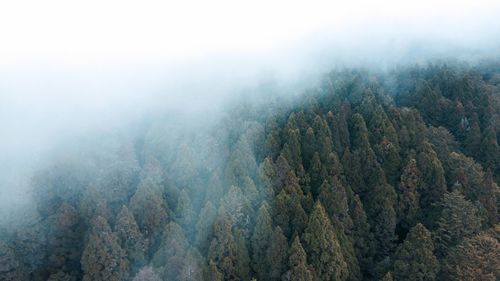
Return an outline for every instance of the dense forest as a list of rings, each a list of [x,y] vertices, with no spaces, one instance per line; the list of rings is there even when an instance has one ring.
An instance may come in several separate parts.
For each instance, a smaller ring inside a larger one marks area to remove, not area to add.
[[[500,280],[500,191],[498,185],[500,178],[500,63],[442,63],[399,67],[388,71],[361,69],[339,69],[326,74],[297,96],[272,95],[270,88],[262,87],[264,99],[238,99],[212,125],[186,125],[172,116],[136,124],[130,130],[99,138],[67,152],[36,172],[32,179],[32,208],[14,224],[4,224],[0,230],[0,281],[26,281],[109,281],[268,280],[272,281],[441,280]]]

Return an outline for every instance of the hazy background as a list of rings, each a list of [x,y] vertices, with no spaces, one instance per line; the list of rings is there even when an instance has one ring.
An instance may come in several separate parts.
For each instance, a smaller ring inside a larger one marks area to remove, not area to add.
[[[84,136],[110,133],[159,112],[169,112],[178,119],[214,116],[233,97],[262,84],[289,85],[290,92],[298,92],[291,85],[304,85],[332,67],[357,66],[384,69],[407,63],[423,63],[429,60],[458,59],[469,61],[498,57],[500,48],[500,3],[496,1],[320,1],[98,1],[21,1],[0,2],[0,181],[0,214],[11,212],[26,201],[26,189],[33,169],[42,164],[51,152],[62,146],[67,147]]]

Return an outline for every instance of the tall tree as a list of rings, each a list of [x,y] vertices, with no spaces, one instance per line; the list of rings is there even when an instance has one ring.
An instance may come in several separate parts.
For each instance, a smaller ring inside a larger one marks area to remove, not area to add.
[[[424,220],[426,225],[430,225],[436,219],[437,213],[435,206],[441,199],[446,191],[446,184],[444,172],[442,164],[438,158],[436,153],[428,142],[424,142],[421,146],[417,158],[417,167],[421,174],[422,180],[420,187],[417,191],[420,193],[420,206],[422,210],[427,210],[424,214]]]
[[[131,213],[126,206],[123,206],[119,214],[118,213],[117,221],[114,227],[114,231],[117,235],[120,246],[124,249],[129,260],[131,265],[131,272],[134,273],[141,267],[145,265],[146,259],[145,254],[147,247],[147,242],[140,231],[135,219]]]
[[[176,222],[170,222],[165,227],[161,243],[159,248],[153,256],[152,263],[158,270],[160,277],[167,280],[177,280],[180,274],[185,261],[188,246],[188,242],[182,229]]]
[[[0,240],[0,281],[21,281],[28,280],[26,275],[22,268],[22,264],[17,258],[12,248],[4,242],[5,241]]]
[[[269,275],[266,277],[270,280],[279,280],[286,269],[285,266],[286,260],[287,258],[288,244],[287,240],[279,226],[277,226],[271,238],[269,248],[267,249],[266,258],[270,266],[269,271]]]
[[[435,280],[439,269],[439,264],[437,259],[433,253],[434,248],[430,233],[423,225],[419,223],[411,229],[403,243],[399,247],[395,255],[394,270],[394,276],[396,280],[421,281],[426,281]]]
[[[298,236],[296,236],[290,248],[289,253],[288,267],[289,269],[282,277],[282,281],[313,281],[314,275],[311,266],[307,264],[307,257],[302,245]]]
[[[405,167],[401,176],[397,191],[398,200],[397,203],[397,211],[399,226],[404,232],[408,231],[410,227],[414,224],[418,216],[419,210],[419,196],[417,189],[420,183],[420,177],[419,173],[415,159],[410,159]]]
[[[241,280],[240,276],[238,276],[236,267],[237,265],[237,246],[232,231],[233,224],[230,216],[222,205],[219,209],[217,217],[214,224],[214,237],[212,240],[208,253],[208,259],[212,261],[216,265],[217,271],[221,273],[223,277],[223,280]]]
[[[197,224],[196,225],[196,231],[195,244],[199,249],[201,253],[206,254],[210,245],[212,239],[213,231],[213,224],[216,218],[217,212],[211,201],[207,201],[204,207],[201,209]]]
[[[81,259],[81,263],[84,274],[83,277],[83,281],[120,281],[126,279],[128,275],[128,263],[125,252],[120,246],[116,234],[112,232],[110,227],[105,219],[99,216],[92,221],[92,228],[90,233]]]
[[[481,221],[477,213],[477,209],[470,201],[466,200],[462,194],[456,190],[450,193],[446,193],[441,204],[442,210],[441,215],[437,223],[437,228],[434,234],[437,252],[441,257],[446,255],[450,249],[460,243],[465,238],[470,237],[480,231],[481,225]]]
[[[445,267],[442,274],[449,276],[450,280],[497,280],[500,275],[500,227],[498,224],[492,231],[481,233],[473,237],[464,239],[457,247],[453,248],[448,256],[445,260]]]
[[[304,233],[304,239],[307,251],[311,264],[314,268],[318,276],[322,280],[346,280],[348,274],[347,265],[342,254],[341,248],[336,236],[332,225],[321,203],[318,201],[315,205],[312,213],[310,216],[308,225]]]
[[[162,281],[160,277],[156,274],[151,266],[145,266],[138,272],[132,280],[133,281]]]
[[[265,203],[263,203],[258,212],[256,222],[253,233],[251,238],[252,252],[252,266],[257,275],[259,280],[263,280],[268,274],[269,268],[269,264],[266,259],[266,252],[269,247],[271,239],[273,234],[272,225],[272,220],[268,210],[269,206]]]

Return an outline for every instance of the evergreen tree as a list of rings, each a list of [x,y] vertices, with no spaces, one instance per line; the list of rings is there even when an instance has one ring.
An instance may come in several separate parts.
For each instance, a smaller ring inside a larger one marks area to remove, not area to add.
[[[194,281],[203,280],[203,275],[205,271],[204,260],[198,251],[194,248],[190,248],[187,252],[183,263],[182,268],[178,277],[178,280],[183,281]]]
[[[382,260],[389,256],[394,248],[396,239],[395,231],[396,223],[396,214],[395,210],[396,200],[396,195],[393,187],[386,182],[383,171],[379,168],[371,179],[372,190],[370,191],[366,206],[368,211],[367,215],[371,223],[371,227],[376,243],[376,257],[378,260]]]
[[[250,272],[250,259],[247,246],[246,245],[245,237],[240,229],[235,229],[234,234],[235,246],[236,266],[235,264],[237,274],[241,280],[249,280]]]
[[[136,219],[141,231],[154,247],[156,243],[158,243],[160,231],[161,231],[168,218],[167,207],[166,202],[164,201],[158,185],[151,179],[145,179],[140,183],[136,192],[130,201],[129,207],[131,211]]]
[[[410,159],[405,167],[401,176],[400,182],[398,186],[397,195],[398,193],[397,211],[398,219],[400,227],[405,231],[409,230],[416,220],[418,216],[419,210],[419,196],[417,189],[420,183],[420,177],[418,169],[416,163],[416,159]]]
[[[492,235],[488,233],[481,233],[471,238],[467,238],[461,242],[458,246],[452,249],[445,261],[444,275],[448,276],[450,280],[492,280],[498,280],[500,273],[500,242],[498,238],[500,233],[497,229],[496,238]],[[500,229],[498,225],[496,227]]]
[[[162,281],[160,277],[156,274],[151,266],[145,266],[138,272],[132,280],[133,281]]]
[[[79,214],[71,204],[63,203],[54,215],[49,218],[49,225],[51,232],[49,233],[48,246],[48,271],[51,273],[56,273],[61,270],[75,275],[80,273],[79,261],[83,250],[83,239],[81,222]]]
[[[193,228],[192,226],[195,219],[195,215],[190,198],[185,189],[183,189],[178,197],[176,206],[175,211],[176,218],[179,225],[183,227],[186,232],[188,238],[192,238],[193,232]]]
[[[283,233],[283,232],[279,226],[277,226],[274,231],[271,238],[269,247],[267,250],[266,257],[267,261],[270,266],[268,275],[265,279],[274,280],[279,280],[286,269],[286,263],[288,247],[288,243],[286,238]]]
[[[481,221],[477,214],[477,209],[471,202],[466,200],[462,194],[458,191],[454,191],[450,193],[445,193],[441,204],[442,210],[441,215],[437,223],[437,228],[434,234],[437,252],[442,258],[453,247],[460,243],[462,239],[469,237],[479,232],[481,225]]]
[[[427,210],[424,214],[424,220],[426,225],[432,225],[432,222],[436,220],[436,210],[435,206],[441,199],[446,190],[446,184],[444,172],[441,161],[438,158],[430,143],[424,142],[421,147],[417,157],[417,167],[421,174],[422,178],[420,188],[417,190],[420,195],[420,206],[422,210]]]
[[[24,272],[23,271],[21,262],[17,258],[12,248],[4,242],[5,241],[0,240],[0,281],[21,281],[28,280]]]
[[[214,237],[211,243],[208,253],[208,259],[212,261],[217,267],[217,271],[221,273],[223,277],[223,280],[241,280],[237,273],[237,246],[232,231],[232,227],[233,223],[230,216],[224,207],[219,208],[217,217],[214,224]],[[213,272],[211,273],[217,275]]]
[[[267,262],[266,255],[267,249],[269,248],[270,242],[273,234],[272,225],[272,220],[268,210],[269,206],[265,203],[263,203],[258,212],[253,234],[251,238],[252,250],[252,266],[257,275],[258,280],[263,280],[267,275],[269,271],[269,265],[271,265]]]
[[[160,247],[153,256],[152,263],[158,270],[160,277],[167,280],[177,280],[180,275],[182,268],[184,264],[188,246],[188,242],[182,229],[176,222],[170,222],[165,227]]]
[[[213,224],[217,215],[217,211],[211,202],[212,201],[208,201],[202,209],[201,208],[200,215],[198,221],[196,225],[196,232],[195,243],[200,250],[202,254],[206,254],[210,245],[210,241],[212,240],[213,230]]]
[[[323,207],[320,202],[317,202],[314,207],[313,211],[310,216],[308,225],[304,233],[304,240],[306,245],[306,249],[310,262],[319,278],[322,280],[346,280],[348,274],[347,265],[342,254],[341,248],[336,236],[332,225]]]
[[[368,222],[367,216],[364,210],[363,205],[360,200],[358,195],[355,195],[353,199],[350,207],[351,211],[350,213],[353,223],[352,231],[352,235],[354,250],[362,271],[364,275],[368,275],[368,272],[371,271],[373,260],[374,253],[373,236],[370,230],[370,226]]]
[[[83,281],[120,281],[126,279],[128,275],[128,263],[125,252],[120,246],[116,234],[112,232],[110,227],[105,219],[101,217],[98,217],[92,221],[92,229],[89,235],[81,260],[82,269],[84,273],[83,277]]]
[[[395,254],[394,271],[394,276],[396,280],[406,280],[410,281],[417,280],[435,280],[439,269],[439,264],[437,259],[433,253],[434,248],[430,233],[423,225],[419,223],[410,230],[404,242],[400,246]]]
[[[125,250],[126,254],[131,265],[131,271],[134,273],[141,267],[145,264],[146,260],[145,253],[147,246],[147,242],[140,231],[138,226],[132,214],[125,205],[123,206],[119,214],[118,213],[117,221],[114,227],[114,231],[117,235],[120,246]]]
[[[296,236],[290,248],[289,253],[288,268],[290,269],[282,276],[282,281],[313,281],[314,275],[311,269],[310,265],[307,264],[307,257],[302,245],[298,236]]]

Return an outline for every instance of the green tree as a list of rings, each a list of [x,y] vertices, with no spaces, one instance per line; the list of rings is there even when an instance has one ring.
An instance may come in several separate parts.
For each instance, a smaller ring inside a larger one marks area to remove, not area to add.
[[[266,257],[267,261],[270,266],[268,275],[265,279],[274,280],[279,280],[286,269],[286,263],[288,247],[288,243],[286,238],[283,233],[283,232],[279,226],[277,225],[271,238],[269,247],[267,250]]]
[[[141,231],[154,247],[159,239],[160,233],[168,218],[167,205],[163,198],[160,188],[152,179],[144,179],[139,185],[136,192],[130,201],[129,207],[135,218]]]
[[[92,228],[90,233],[84,250],[81,259],[81,265],[84,273],[83,278],[84,281],[120,281],[126,279],[128,275],[128,263],[125,251],[120,247],[118,239],[115,233],[112,232],[110,227],[105,219],[99,216],[92,221]]]
[[[114,231],[117,235],[120,246],[124,249],[129,260],[131,265],[131,270],[134,274],[140,267],[144,266],[146,261],[145,257],[145,253],[147,248],[147,242],[140,231],[138,226],[132,214],[125,205],[123,206],[119,214],[118,214],[116,223],[114,227]]]
[[[442,164],[432,146],[432,145],[425,141],[421,146],[417,156],[417,167],[420,172],[422,180],[420,187],[417,191],[420,193],[420,204],[421,210],[425,210],[424,215],[424,220],[426,225],[432,225],[432,222],[436,220],[437,215],[437,211],[435,207],[435,204],[439,203],[446,190],[446,185],[445,176]]]
[[[441,204],[442,210],[441,215],[437,223],[437,228],[435,231],[434,235],[437,252],[441,257],[446,255],[450,249],[457,245],[465,238],[470,237],[479,232],[481,227],[481,221],[477,213],[477,208],[458,191],[456,190],[450,193],[445,193]]]
[[[252,252],[252,266],[257,275],[258,279],[261,280],[265,279],[268,273],[269,269],[269,263],[267,262],[266,255],[267,250],[269,247],[272,235],[273,235],[272,224],[272,220],[268,210],[269,206],[264,202],[259,209],[253,233],[251,238]]]
[[[307,264],[307,257],[302,245],[298,236],[296,236],[290,248],[289,253],[288,267],[289,269],[282,277],[282,281],[314,281],[314,275],[310,265]]]
[[[464,280],[479,281],[498,280],[500,273],[500,242],[498,238],[500,235],[500,226],[496,225],[496,233],[482,233],[470,238],[465,239],[456,247],[452,249],[445,261],[445,267],[444,274],[448,276],[450,280]]]
[[[28,280],[26,275],[22,268],[22,264],[17,258],[13,249],[8,245],[4,241],[0,240],[0,281],[21,281]]]
[[[213,233],[213,224],[215,220],[217,215],[217,211],[211,202],[212,201],[207,201],[204,207],[201,209],[197,224],[196,225],[196,232],[195,243],[201,252],[201,253],[206,254],[210,245],[212,239]]]
[[[185,263],[185,259],[188,247],[188,242],[182,229],[176,222],[170,222],[165,227],[161,243],[159,248],[153,256],[152,263],[158,270],[160,277],[166,280],[177,280]]]
[[[439,269],[439,264],[437,259],[433,253],[434,248],[430,233],[423,225],[419,223],[411,229],[403,243],[399,247],[395,255],[394,270],[394,276],[396,280],[420,281],[429,280],[435,280]]]
[[[217,271],[221,273],[223,277],[223,280],[241,280],[237,273],[237,246],[232,231],[233,221],[232,223],[231,217],[223,206],[219,208],[217,217],[214,224],[213,238],[208,252],[208,259],[212,261],[217,267]],[[212,273],[216,275],[213,271]]]
[[[420,177],[419,173],[415,159],[410,159],[405,167],[401,176],[397,191],[398,200],[397,203],[397,208],[396,208],[400,227],[406,232],[415,222],[418,216],[419,212],[419,196],[417,189],[420,183]]]
[[[342,251],[338,240],[336,236],[332,225],[321,203],[318,201],[315,205],[313,211],[310,216],[308,225],[304,233],[304,239],[309,259],[311,264],[314,268],[316,273],[321,280],[346,280],[348,274],[347,265],[342,255]]]

